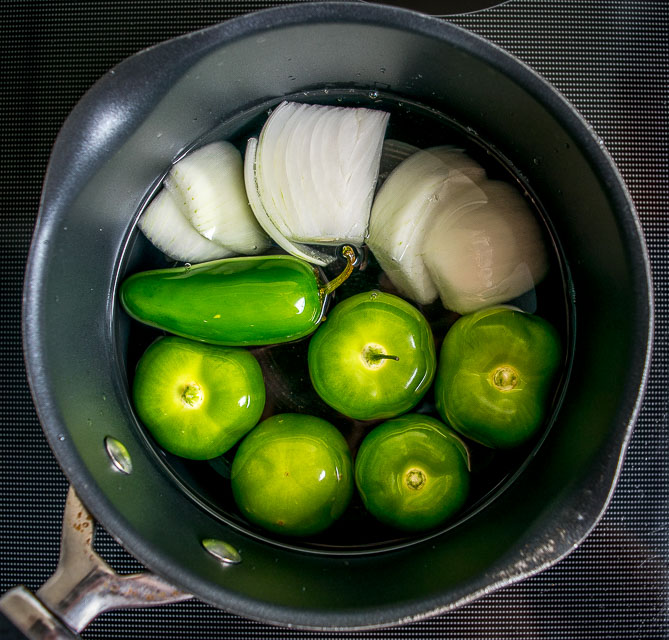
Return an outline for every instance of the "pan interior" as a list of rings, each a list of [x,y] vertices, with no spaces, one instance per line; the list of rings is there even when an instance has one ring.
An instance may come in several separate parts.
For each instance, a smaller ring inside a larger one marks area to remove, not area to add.
[[[193,501],[216,519],[254,538],[316,554],[368,554],[410,545],[457,526],[482,509],[504,491],[534,456],[554,420],[561,398],[568,368],[567,359],[543,432],[527,444],[513,451],[497,452],[472,443],[472,489],[466,508],[443,528],[416,536],[406,536],[378,524],[366,511],[355,493],[351,504],[342,518],[326,531],[315,537],[297,540],[273,537],[247,522],[235,506],[230,487],[229,474],[235,448],[219,458],[209,461],[191,461],[176,457],[160,449],[136,418],[135,425],[138,435],[171,480]],[[512,304],[548,319],[558,330],[564,345],[571,345],[574,313],[569,293],[571,286],[563,254],[550,220],[531,188],[501,153],[483,140],[473,131],[447,115],[420,103],[382,92],[343,88],[317,88],[283,97],[288,100],[346,106],[360,106],[388,111],[391,115],[386,137],[409,143],[421,148],[447,144],[463,148],[486,168],[488,177],[513,183],[526,194],[542,224],[551,265],[547,278]],[[379,422],[355,421],[335,412],[322,402],[310,386],[303,383],[308,377],[306,354],[308,338],[294,343],[251,349],[263,368],[267,391],[267,402],[263,417],[284,412],[308,413],[328,420],[344,434],[354,455],[365,434]],[[131,387],[135,365],[145,349],[161,332],[128,320],[116,303],[115,338],[119,359],[127,376],[127,388]],[[195,148],[218,139],[231,140],[243,153],[247,138],[257,134],[278,99],[260,104],[223,122],[190,147]],[[137,271],[175,265],[154,248],[135,227],[131,231],[118,265],[118,281]],[[366,251],[364,269],[357,271],[336,296],[340,299],[357,292],[374,289],[396,292],[371,254]],[[420,308],[430,322],[438,349],[447,330],[458,316],[448,311],[438,302]],[[436,416],[432,393],[428,394],[414,410]],[[149,201],[149,197],[137,213],[137,218]]]

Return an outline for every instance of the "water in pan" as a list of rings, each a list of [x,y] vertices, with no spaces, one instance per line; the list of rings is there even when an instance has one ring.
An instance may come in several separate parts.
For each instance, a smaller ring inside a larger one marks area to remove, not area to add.
[[[423,148],[446,144],[462,147],[486,169],[489,178],[510,181],[527,194],[543,226],[550,259],[549,275],[534,289],[512,303],[530,312],[536,312],[557,327],[564,344],[569,344],[571,310],[568,301],[565,271],[558,247],[540,205],[504,159],[471,131],[431,108],[383,93],[345,89],[322,89],[297,94],[284,99],[315,103],[378,108],[391,113],[386,137]],[[235,448],[217,460],[205,462],[188,461],[163,452],[145,432],[143,436],[171,477],[192,499],[214,516],[251,535],[310,552],[354,554],[376,552],[415,542],[438,532],[409,536],[380,525],[369,515],[356,494],[343,517],[321,535],[306,539],[278,539],[249,524],[237,510],[230,490],[229,471]],[[362,422],[345,417],[324,404],[310,386],[307,364],[308,338],[294,343],[252,349],[262,367],[267,389],[267,401],[263,417],[286,412],[306,413],[324,418],[336,426],[345,436],[354,455],[364,436],[380,421]],[[545,431],[533,441],[513,451],[498,452],[471,443],[472,483],[469,501],[462,513],[440,530],[453,527],[481,509],[510,483],[529,460],[545,435]],[[247,139],[259,132],[274,102],[260,105],[223,123],[192,147],[218,139],[230,140],[243,152]],[[397,293],[370,252],[365,251],[363,265],[336,294],[335,302],[356,293],[373,289]],[[166,258],[137,233],[134,243],[129,244],[132,254],[125,262],[133,271],[170,266]],[[130,327],[127,358],[129,383],[136,363],[146,347],[159,335],[157,331],[133,322]],[[438,302],[418,307],[430,322],[438,351],[445,334],[458,315],[447,310]],[[428,393],[414,410],[437,417],[432,393]]]

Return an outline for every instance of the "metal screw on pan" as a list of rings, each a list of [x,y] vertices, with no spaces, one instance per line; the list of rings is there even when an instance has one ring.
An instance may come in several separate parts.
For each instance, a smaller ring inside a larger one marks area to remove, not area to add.
[[[125,445],[118,440],[110,436],[106,437],[104,442],[106,451],[113,465],[115,470],[125,474],[130,474],[132,471],[132,461],[129,453]]]

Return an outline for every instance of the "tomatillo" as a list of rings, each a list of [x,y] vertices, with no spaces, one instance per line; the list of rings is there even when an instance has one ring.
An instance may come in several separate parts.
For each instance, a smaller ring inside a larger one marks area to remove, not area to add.
[[[350,500],[353,490],[353,476],[351,456],[345,439],[335,427],[325,420],[309,415],[288,413],[275,415],[263,421],[241,442],[234,458],[231,470],[231,484],[234,498],[240,510],[248,520],[272,532],[293,536],[304,536],[318,533],[326,529],[342,515]]]
[[[222,455],[258,423],[265,405],[265,387],[261,369],[255,357],[245,349],[218,347],[171,336],[159,338],[148,347],[138,362],[133,383],[133,401],[139,419],[145,425],[159,445],[169,452],[182,457],[197,460],[209,459]]]
[[[545,420],[554,380],[562,358],[560,339],[552,325],[540,317],[507,307],[496,307],[463,316],[455,322],[448,332],[442,345],[435,387],[436,405],[441,417],[466,437],[492,448],[512,448],[525,442],[535,434]]]
[[[470,483],[468,450],[459,436],[440,421],[424,415],[414,413],[404,415],[386,422],[373,429],[364,439],[357,454],[355,465],[355,483],[365,506],[374,517],[385,524],[407,531],[423,531],[440,525],[459,511],[466,502]]]
[[[433,380],[436,369],[436,352],[430,327],[426,319],[413,305],[394,295],[378,291],[357,294],[343,301],[336,306],[310,341],[308,352],[308,365],[311,379],[316,392],[327,404],[348,417],[363,420],[391,418],[412,409],[424,396]]]

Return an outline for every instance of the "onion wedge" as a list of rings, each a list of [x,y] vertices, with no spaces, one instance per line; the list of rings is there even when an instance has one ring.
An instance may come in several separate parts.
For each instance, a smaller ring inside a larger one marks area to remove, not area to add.
[[[169,257],[174,260],[186,262],[203,262],[216,259],[230,257],[234,253],[226,248],[205,238],[195,230],[183,214],[177,202],[169,191],[162,188],[143,212],[138,221],[138,226],[148,240]]]
[[[258,193],[256,180],[255,161],[256,157],[257,139],[253,138],[248,140],[244,163],[245,167],[244,172],[245,183],[250,205],[259,224],[272,239],[283,249],[288,253],[319,266],[325,266],[335,260],[336,254],[330,255],[313,247],[292,242],[278,229],[266,211]]]
[[[393,170],[403,161],[407,158],[420,150],[418,147],[395,139],[386,139],[383,144],[377,186],[377,190],[383,184]]]
[[[266,250],[270,244],[269,239],[258,223],[249,206],[243,178],[243,165],[240,152],[230,142],[218,141],[207,145],[193,152],[174,164],[165,182],[165,186],[173,195],[190,223],[203,237],[227,248],[232,252],[245,255],[257,254]]]
[[[368,109],[281,102],[274,110],[264,126],[257,140],[249,141],[245,163],[245,181],[251,206],[260,224],[276,242],[290,253],[319,264],[325,259],[321,251],[306,249],[307,245],[362,245],[366,237],[372,200],[378,176],[382,146],[389,113]]]
[[[372,210],[367,244],[386,274],[401,294],[420,304],[429,304],[438,298],[438,292],[424,263],[424,246],[427,234],[434,223],[434,218],[455,211],[466,204],[487,202],[487,198],[475,181],[485,177],[485,171],[456,148],[444,146],[419,151],[411,155],[394,169],[378,192]]]
[[[469,204],[452,213],[447,212],[435,220],[424,244],[424,261],[444,307],[462,314],[509,301],[529,291],[547,274],[548,262],[540,227],[525,198],[512,185],[499,181],[487,181],[480,184],[486,198],[486,202]]]

